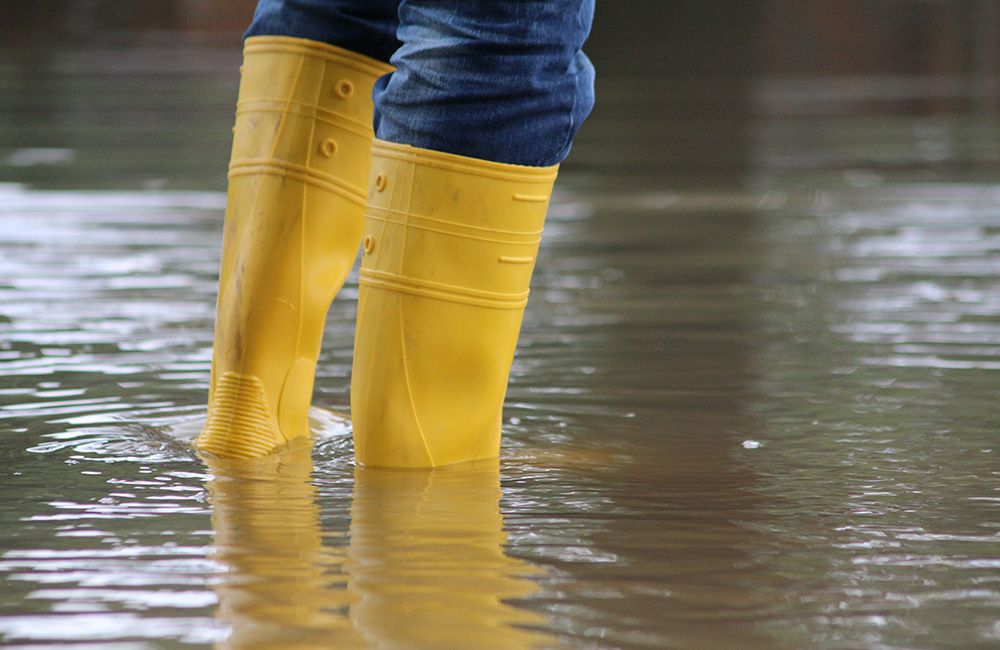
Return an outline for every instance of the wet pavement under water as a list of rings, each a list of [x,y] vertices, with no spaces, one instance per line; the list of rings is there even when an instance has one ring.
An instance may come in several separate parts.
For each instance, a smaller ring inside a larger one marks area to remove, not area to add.
[[[822,113],[828,85],[817,80],[757,79],[731,97],[727,81],[606,77],[602,102],[564,169],[552,208],[511,380],[500,463],[428,472],[386,472],[353,466],[348,393],[356,281],[350,280],[331,310],[314,403],[314,442],[257,462],[231,463],[197,457],[188,445],[204,415],[224,196],[225,169],[238,51],[154,41],[126,52],[82,49],[5,60],[0,70],[0,273],[0,639],[9,646],[123,648],[200,646],[301,648],[362,646],[495,647],[985,648],[1000,645],[1000,382],[1000,197],[997,116]],[[868,92],[847,82],[836,97]]]

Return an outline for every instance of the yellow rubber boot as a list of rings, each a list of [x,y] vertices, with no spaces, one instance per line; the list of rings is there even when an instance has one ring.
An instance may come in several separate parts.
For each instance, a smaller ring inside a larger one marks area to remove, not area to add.
[[[363,465],[385,467],[431,467],[499,456],[502,405],[545,215],[558,167],[530,167],[496,163],[375,140],[373,147],[369,201],[366,214],[351,397],[356,459]]]
[[[308,433],[307,416],[327,309],[354,262],[361,236],[372,139],[372,87],[376,78],[392,70],[385,64],[326,44],[286,37],[254,37],[246,40],[231,160],[207,423],[195,446],[220,456],[249,457],[265,455],[284,442]]]

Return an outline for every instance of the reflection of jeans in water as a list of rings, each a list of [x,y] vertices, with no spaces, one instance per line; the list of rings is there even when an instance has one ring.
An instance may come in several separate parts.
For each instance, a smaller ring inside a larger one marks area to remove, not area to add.
[[[261,0],[246,36],[277,35],[300,37],[329,43],[394,64],[396,71],[379,79],[374,90],[376,134],[380,139],[498,162],[538,166],[557,164],[567,156],[573,137],[593,106],[593,66],[581,50],[592,20],[594,0]]]

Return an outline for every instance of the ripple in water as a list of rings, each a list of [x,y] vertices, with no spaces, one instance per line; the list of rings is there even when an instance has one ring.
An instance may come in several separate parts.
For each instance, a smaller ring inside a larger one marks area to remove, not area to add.
[[[258,642],[315,647],[392,644],[405,639],[464,646],[583,645],[629,647],[984,647],[997,640],[1000,611],[996,380],[1000,354],[1000,249],[995,186],[853,187],[819,194],[790,191],[621,194],[565,189],[554,204],[515,366],[505,416],[505,448],[500,464],[437,472],[389,473],[354,468],[347,408],[356,280],[352,278],[331,312],[312,419],[315,441],[266,460],[242,464],[198,458],[188,445],[204,418],[223,196],[215,193],[73,193],[2,189],[0,207],[6,235],[0,245],[0,450],[5,489],[0,504],[0,632],[6,642],[131,647],[164,642],[249,647]]]

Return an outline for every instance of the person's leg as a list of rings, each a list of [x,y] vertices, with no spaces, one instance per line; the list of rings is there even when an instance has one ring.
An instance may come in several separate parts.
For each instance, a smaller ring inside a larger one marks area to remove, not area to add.
[[[462,0],[401,0],[400,49],[391,59],[398,69],[376,85],[376,128],[361,270],[351,398],[356,457],[362,465],[425,467],[496,457],[499,452],[502,405],[545,214],[559,162],[567,155],[575,132],[593,105],[593,68],[580,49],[590,26],[593,0],[497,0],[491,3]]]
[[[245,35],[248,39],[257,36],[285,36],[306,39],[334,45],[386,63],[400,45],[396,37],[399,0],[260,0],[256,9],[253,20]]]
[[[307,416],[326,313],[355,260],[361,236],[373,131],[371,92],[375,79],[392,70],[377,47],[362,54],[347,48],[372,45],[387,50],[391,45],[371,35],[393,33],[396,15],[389,3],[367,0],[318,2],[262,0],[245,46],[231,161],[207,422],[195,446],[221,456],[263,456],[288,440],[308,434]],[[367,34],[372,40],[355,40],[358,34]]]
[[[538,166],[554,165],[566,158],[574,135],[594,105],[594,68],[581,50],[593,20],[594,0],[401,0],[400,7],[399,48],[390,62],[397,68],[391,76],[380,79],[376,87],[376,132],[378,139],[503,163]]]

